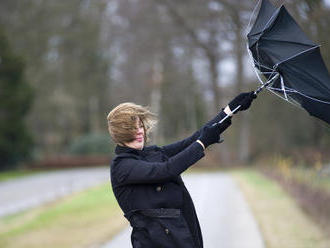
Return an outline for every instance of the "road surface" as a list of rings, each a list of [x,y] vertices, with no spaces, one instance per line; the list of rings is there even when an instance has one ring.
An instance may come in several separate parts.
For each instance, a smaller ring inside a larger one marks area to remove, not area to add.
[[[204,244],[204,248],[264,248],[264,243],[254,218],[241,192],[236,184],[233,180],[230,175],[222,173],[201,173],[197,174],[188,174],[183,176],[185,184],[192,196],[197,212],[199,218],[203,236]],[[100,247],[104,248],[131,248],[130,239],[130,234],[131,230],[129,226],[119,234],[111,241]]]
[[[4,182],[0,182],[0,217],[16,213],[29,208],[35,207],[44,203],[52,201],[69,194],[100,184],[100,183],[109,181],[109,167],[99,167],[95,168],[91,168],[73,169],[39,173],[34,175],[24,177],[6,181]]]

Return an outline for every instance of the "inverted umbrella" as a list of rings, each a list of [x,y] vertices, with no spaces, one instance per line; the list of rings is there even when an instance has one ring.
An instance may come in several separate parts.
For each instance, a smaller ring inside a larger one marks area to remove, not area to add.
[[[327,69],[321,56],[319,46],[310,40],[288,12],[284,6],[276,8],[267,0],[262,0],[258,15],[248,35],[248,47],[261,85],[255,92],[257,95],[264,87],[286,100],[304,108],[312,115],[330,124],[330,77]]]

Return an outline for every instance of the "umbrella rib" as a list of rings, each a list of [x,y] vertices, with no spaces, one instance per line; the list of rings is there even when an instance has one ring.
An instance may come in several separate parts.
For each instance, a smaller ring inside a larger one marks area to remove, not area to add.
[[[254,59],[252,55],[250,50],[249,49],[248,45],[247,44],[247,49],[249,57],[250,62],[252,65],[252,67],[257,77],[259,82],[262,84],[260,85],[264,85],[264,83],[259,74],[261,74],[260,69],[259,71],[255,65],[258,64],[260,68],[260,66],[262,66],[259,62]]]
[[[291,104],[299,108],[303,109],[293,98],[291,102],[289,99],[286,99],[275,91],[281,91],[281,89],[271,87],[267,87],[267,91],[268,89],[269,91],[285,101],[286,101]]]
[[[320,47],[321,46],[317,45],[313,47],[298,53],[294,55],[293,55],[290,57],[277,63],[276,62],[275,68],[279,66],[277,65],[279,65],[294,58],[296,58],[296,57],[308,52],[314,49],[316,49]]]
[[[259,67],[262,67],[269,70],[274,71],[274,69],[272,68],[270,68],[264,65],[260,64],[261,63],[257,61],[255,60],[254,59],[255,64]]]
[[[288,100],[287,96],[286,89],[285,91],[284,81],[282,76],[280,76],[281,82],[281,86],[286,100],[287,98]]]
[[[253,68],[256,75],[259,81],[262,85],[264,84],[261,78],[260,77],[259,73],[258,73],[256,68],[255,65],[257,62],[259,65],[259,62],[258,62],[254,59],[250,50],[249,51],[249,47],[247,43],[247,49],[250,61],[251,65],[252,63],[252,68]]]
[[[285,90],[268,86],[267,89],[277,91],[281,91],[285,92],[286,91],[292,93],[296,93],[311,100],[326,104],[329,104],[330,106],[330,102],[321,100],[307,95],[296,90],[288,87],[284,87],[286,88]],[[284,98],[281,96],[282,99],[286,99]]]
[[[258,61],[255,59],[253,57],[250,51],[248,46],[247,45],[247,50],[250,57],[250,61],[252,59],[254,63],[253,66],[254,67],[259,66],[257,67],[262,67],[269,70],[274,71],[274,69],[261,64],[259,61],[259,54],[257,50],[258,55],[257,58],[258,56]]]
[[[293,88],[293,92],[301,95],[311,100],[312,100],[325,104],[329,104],[330,106],[330,102],[325,101],[321,100],[318,99],[307,95],[298,91],[294,89]]]
[[[289,43],[298,45],[313,46],[312,48],[314,48],[314,47],[318,45],[316,45],[313,43],[314,44],[300,42],[296,41],[284,40],[285,39],[280,40],[282,39],[276,39],[272,38],[262,37],[263,38],[259,38],[265,41],[277,42],[282,43]]]
[[[258,35],[256,34],[260,35],[256,42],[258,42],[264,33],[266,31],[271,27],[267,27],[270,22],[274,19],[277,14],[278,16],[279,10],[282,7],[278,7],[280,8],[277,8],[267,22],[262,29],[263,30],[252,35]]]
[[[270,28],[268,27],[267,27],[269,23],[273,20],[276,15],[278,15],[279,11],[279,9],[282,7],[278,8],[276,9],[278,10],[274,11],[274,12],[271,17],[270,17],[268,21],[263,28],[262,33],[263,33],[268,29]]]
[[[275,70],[266,66],[261,65],[259,62],[254,59],[247,43],[247,49],[250,61],[251,65],[252,63],[252,68],[253,68],[256,75],[258,79],[262,86],[266,84],[273,79],[268,80],[271,75],[275,72]],[[270,74],[270,76],[268,78],[266,77],[268,81],[264,83],[259,74]],[[255,66],[256,64],[260,67],[264,67],[266,69],[270,70],[270,72],[262,72]]]
[[[245,30],[246,34],[248,34],[250,29],[251,29],[251,25],[252,17],[254,16],[258,6],[259,6],[259,5],[261,1],[262,0],[258,0],[258,3],[256,4],[252,13],[250,16],[249,22],[247,27],[246,28],[246,32]]]

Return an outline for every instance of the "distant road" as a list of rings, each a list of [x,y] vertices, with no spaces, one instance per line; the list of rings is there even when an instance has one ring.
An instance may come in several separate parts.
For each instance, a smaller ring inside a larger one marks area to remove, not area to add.
[[[26,209],[38,206],[44,203],[52,201],[56,199],[101,183],[109,181],[109,167],[98,167],[96,168],[88,168],[72,169],[40,173],[3,182],[0,182],[0,217],[3,216],[16,213]]]
[[[186,186],[190,192],[194,202],[200,222],[203,235],[204,244],[204,248],[263,248],[264,244],[257,225],[251,212],[242,194],[230,175],[222,173],[202,173],[200,174],[189,174],[183,176]],[[131,248],[130,238],[131,227],[124,230],[108,243],[102,246],[102,248]]]

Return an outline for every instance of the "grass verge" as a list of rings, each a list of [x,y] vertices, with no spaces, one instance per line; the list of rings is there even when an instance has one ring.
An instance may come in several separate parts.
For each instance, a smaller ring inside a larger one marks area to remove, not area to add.
[[[297,205],[292,198],[287,195],[278,184],[273,181],[268,179],[255,170],[239,170],[232,173],[235,179],[238,183],[245,196],[254,215],[258,223],[267,248],[276,248],[280,247],[293,248],[323,248],[330,247],[330,241],[319,227],[307,217]]]
[[[31,170],[14,170],[12,171],[0,172],[0,182],[6,181],[12,179],[13,179],[30,175],[41,173],[43,171]]]
[[[44,206],[18,214],[10,216],[0,219],[0,247],[13,248],[21,247],[30,248],[48,247],[51,248],[59,247],[63,248],[68,247],[88,247],[99,244],[108,240],[115,234],[124,227],[127,223],[123,217],[108,183],[103,185],[81,192]]]

